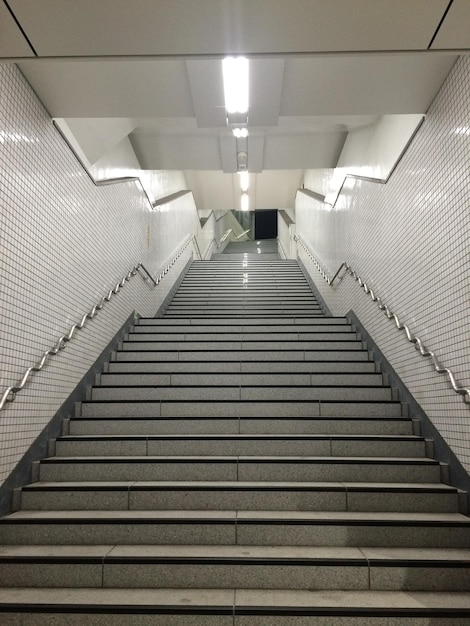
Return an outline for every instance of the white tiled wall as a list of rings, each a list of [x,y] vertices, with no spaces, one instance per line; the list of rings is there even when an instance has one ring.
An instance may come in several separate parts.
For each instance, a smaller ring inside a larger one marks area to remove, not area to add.
[[[197,215],[191,193],[152,212],[145,197],[136,183],[99,187],[94,186],[53,126],[49,117],[15,65],[0,65],[0,211],[1,227],[0,294],[1,312],[0,335],[0,392],[18,381],[26,368],[35,363],[48,348],[89,310],[140,260],[155,274],[197,227]],[[154,315],[172,283],[192,253],[190,244],[159,288],[155,289],[136,275],[103,309],[58,356],[54,358],[0,414],[0,481],[5,478],[134,309],[142,315]]]
[[[424,342],[427,347],[435,351],[442,363],[452,369],[461,383],[470,388],[469,272],[470,186],[470,57],[462,57],[457,62],[429,111],[426,119],[399,165],[386,185],[350,179],[333,210],[317,201],[299,192],[296,210],[297,232],[303,236],[332,276],[343,260],[347,261],[361,277]],[[334,290],[322,280],[299,246],[299,254],[309,268],[332,311],[339,316],[353,309],[400,376],[466,467],[470,470],[470,406],[451,390],[445,376],[434,373],[430,360],[419,356],[402,331],[398,330],[349,276]]]

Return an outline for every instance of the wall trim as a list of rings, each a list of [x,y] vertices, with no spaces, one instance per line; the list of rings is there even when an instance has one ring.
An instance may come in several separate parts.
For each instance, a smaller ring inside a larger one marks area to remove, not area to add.
[[[62,432],[63,420],[73,415],[75,411],[75,403],[85,398],[86,388],[93,385],[95,381],[95,375],[103,371],[104,364],[110,360],[110,354],[118,342],[123,340],[124,336],[134,324],[139,315],[134,311],[102,352],[95,362],[61,406],[26,452],[8,477],[0,487],[0,515],[7,515],[13,511],[13,496],[14,490],[32,482],[32,464],[48,456],[48,446],[50,440],[61,436]]]
[[[373,354],[374,360],[380,364],[382,372],[388,375],[390,385],[398,389],[400,400],[409,405],[409,414],[415,419],[419,421],[422,436],[428,439],[432,439],[434,443],[434,457],[439,461],[448,465],[449,469],[449,483],[466,493],[466,504],[462,513],[470,512],[470,476],[457,457],[424,410],[414,397],[365,328],[353,310],[351,310],[345,315],[357,329]]]
[[[301,270],[311,289],[313,293],[321,307],[324,314],[328,317],[335,317],[332,313],[323,297],[317,287],[313,281],[311,276],[305,266],[302,260],[297,255],[297,261]]]
[[[194,259],[189,259],[179,275],[175,281],[172,287],[165,298],[155,314],[154,318],[159,318],[163,317],[167,308],[189,269]]]

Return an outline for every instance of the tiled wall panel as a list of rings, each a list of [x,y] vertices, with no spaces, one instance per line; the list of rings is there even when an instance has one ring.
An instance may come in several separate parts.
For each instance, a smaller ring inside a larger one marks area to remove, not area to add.
[[[0,65],[0,216],[1,222],[0,295],[1,313],[0,336],[0,392],[18,381],[25,369],[35,363],[48,348],[88,311],[141,260],[153,274],[158,272],[187,238],[196,231],[197,215],[191,194],[152,212],[144,195],[135,183],[97,187],[90,180],[53,126],[48,115],[20,73],[14,65]],[[176,277],[193,251],[190,244],[160,286],[155,289],[138,276],[134,277],[75,338],[59,356],[54,358],[0,414],[0,481],[5,479],[18,461],[128,317],[135,310],[142,315],[154,315]]]
[[[350,178],[333,210],[325,210],[325,205],[298,193],[296,212],[298,233],[302,234],[331,276],[345,259],[365,281],[414,333],[418,334],[428,348],[435,351],[441,362],[452,369],[463,386],[470,387],[470,326],[468,322],[470,287],[469,277],[470,183],[470,57],[462,57],[457,62],[428,112],[426,119],[397,168],[386,185]],[[299,246],[299,255],[303,258],[331,309],[339,316],[353,309],[381,349],[466,467],[470,470],[470,408],[450,387],[445,376],[434,373],[430,360],[420,357],[402,331],[398,331],[350,276],[334,289],[325,283]]]

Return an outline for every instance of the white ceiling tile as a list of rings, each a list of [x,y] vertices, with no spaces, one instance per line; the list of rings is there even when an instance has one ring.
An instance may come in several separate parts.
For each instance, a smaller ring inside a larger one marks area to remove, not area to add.
[[[81,0],[75,3],[59,0],[10,0],[11,7],[40,56],[179,55],[247,53],[299,53],[325,51],[412,50],[426,49],[448,4],[448,0],[286,0],[169,0],[141,0],[137,3],[126,0]]]
[[[1,1],[0,6],[0,57],[8,58],[35,57],[34,53],[27,41],[5,4]]]
[[[470,47],[470,2],[467,0],[454,0],[432,44],[432,49],[464,49],[468,50]]]

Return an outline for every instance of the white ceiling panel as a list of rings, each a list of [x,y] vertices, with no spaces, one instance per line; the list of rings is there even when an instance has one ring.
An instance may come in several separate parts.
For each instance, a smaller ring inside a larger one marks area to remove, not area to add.
[[[470,4],[469,0],[454,0],[432,44],[432,49],[470,49]]]
[[[226,119],[223,82],[222,77],[222,65],[220,59],[214,60],[204,59],[206,60],[187,60],[186,65],[191,92],[194,111],[198,128],[226,127]]]
[[[256,174],[253,187],[254,191],[254,198],[252,204],[260,209],[285,208],[294,208],[294,203],[296,192],[300,188],[303,174],[303,170],[290,170],[279,177],[279,171],[264,171],[260,174]]]
[[[216,171],[192,171],[184,171],[186,181],[189,188],[193,191],[195,202],[197,207],[202,207],[206,210],[218,211],[219,210],[232,210],[240,207],[236,206],[234,178],[238,178],[236,174],[224,173]]]
[[[244,53],[299,53],[325,51],[408,50],[426,50],[448,5],[448,0],[288,0],[149,0],[132,1],[126,0],[86,0],[64,2],[60,0],[8,0],[11,7],[37,52],[41,56],[190,55]]]
[[[248,138],[248,168],[249,172],[261,172],[264,168],[264,147],[265,137],[264,133],[254,134],[252,132]]]
[[[25,61],[18,65],[50,113],[54,117],[190,117],[194,115],[188,78],[183,60],[164,60],[78,62],[80,61]]]
[[[248,122],[249,126],[256,127],[277,126],[279,116],[283,84],[284,65],[285,63],[284,59],[275,58],[265,59],[254,59],[250,60],[250,106]]]
[[[391,55],[337,56],[306,58],[288,58],[285,65],[281,115],[292,116],[317,115],[367,115],[393,113],[422,113],[427,110],[438,89],[447,75],[455,61],[456,56],[434,55],[424,53],[409,55]]]
[[[0,57],[35,57],[34,53],[10,12],[4,3],[0,1]]]
[[[158,170],[179,170],[192,169],[197,163],[197,169],[208,170],[220,170],[222,166],[220,152],[218,136],[208,134],[200,135],[174,135],[139,133],[131,133],[130,140],[143,169]]]
[[[222,167],[221,168],[224,173],[232,173],[237,171],[237,158],[236,139],[232,136],[234,135],[222,134],[219,139],[220,143],[221,163]]]
[[[335,167],[348,133],[334,133],[302,134],[268,135],[265,140],[264,159],[264,169],[309,169]]]

